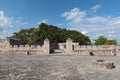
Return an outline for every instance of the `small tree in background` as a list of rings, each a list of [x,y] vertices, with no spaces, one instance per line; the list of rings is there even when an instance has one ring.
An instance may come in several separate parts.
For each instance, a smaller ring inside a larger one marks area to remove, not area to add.
[[[107,39],[106,37],[102,36],[99,37],[99,38],[95,40],[95,45],[104,45],[106,43]]]
[[[107,40],[105,44],[108,45],[117,45],[118,44],[117,40]]]
[[[101,36],[97,39],[96,39],[94,44],[97,45],[117,45],[118,44],[117,40],[109,40],[105,37],[103,36]]]

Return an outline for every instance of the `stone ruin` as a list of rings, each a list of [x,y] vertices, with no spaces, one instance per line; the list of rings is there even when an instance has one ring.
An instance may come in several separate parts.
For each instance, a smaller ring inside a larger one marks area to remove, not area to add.
[[[69,38],[66,40],[66,45],[65,43],[66,47],[66,53],[69,55],[76,55],[74,54],[81,55],[97,56],[95,55],[100,56],[102,55],[103,56],[107,55],[105,56],[119,56],[120,54],[120,46],[118,45],[79,45],[79,43],[71,41],[73,40]]]
[[[102,60],[97,60],[93,62],[92,63],[92,67],[104,69],[111,69],[115,68],[115,66],[113,62]]]
[[[120,55],[120,46],[118,45],[79,45],[79,43],[77,42],[73,42],[73,40],[69,38],[66,41],[66,43],[58,43],[57,46],[58,48],[68,55],[86,55],[91,56],[102,55],[105,56],[103,55],[111,56],[109,55],[114,56]],[[46,38],[43,43],[42,45],[30,45],[32,46],[26,45],[22,45],[20,41],[15,39],[11,41],[12,40],[8,39],[0,40],[0,54],[3,53],[8,53],[23,54],[36,54],[49,55],[51,50],[52,50],[52,49],[49,39]],[[54,51],[55,47],[55,45],[53,49]],[[52,52],[54,52],[53,50]]]
[[[25,54],[29,55],[33,54],[48,55],[49,55],[50,50],[49,39],[46,38],[44,41],[43,45],[22,45],[20,41],[14,39],[10,39],[0,40],[0,54]]]

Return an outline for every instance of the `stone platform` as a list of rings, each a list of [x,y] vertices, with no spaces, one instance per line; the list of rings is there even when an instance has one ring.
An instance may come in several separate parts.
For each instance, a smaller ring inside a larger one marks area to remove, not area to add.
[[[116,56],[79,56],[73,55],[75,56],[59,55],[43,55],[45,56],[39,55],[17,55],[0,54],[0,80],[120,80],[120,57]],[[116,66],[116,68],[109,70],[97,69],[93,67],[92,67],[91,63],[96,60],[99,60],[97,59],[101,59],[114,62],[114,63]]]

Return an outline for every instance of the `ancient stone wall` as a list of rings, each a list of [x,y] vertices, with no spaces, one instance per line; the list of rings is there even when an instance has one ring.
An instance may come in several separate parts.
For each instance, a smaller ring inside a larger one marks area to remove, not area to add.
[[[73,40],[69,38],[69,39],[66,40],[66,43],[58,43],[58,47],[66,52],[66,54],[71,55],[76,55],[74,54],[81,55],[92,55],[90,56],[99,55],[119,55],[120,57],[120,46],[116,45],[98,45],[100,46],[94,45],[79,45],[79,43],[71,41]],[[33,45],[29,46],[30,45],[10,45],[10,43],[8,39],[4,40],[0,40],[0,54],[5,54],[3,53],[8,54],[28,54],[26,53],[33,54],[38,54],[45,55],[49,55],[50,51],[50,43],[49,39],[45,39],[44,42],[44,44],[42,45],[35,45],[37,46]]]
[[[0,47],[0,54],[28,54],[26,53],[33,54],[37,54],[48,55],[49,53],[50,48],[49,47],[49,39],[45,39],[44,42],[45,43],[41,46],[42,45],[30,45],[32,46],[26,45],[10,45],[9,40],[5,39],[7,40],[5,40],[1,42],[0,43],[1,44]]]
[[[92,55],[90,56],[97,55],[120,55],[120,46],[116,45],[97,45],[99,46],[95,45],[81,45],[83,46],[76,44],[72,44],[75,43],[71,41],[73,40],[69,39],[66,41],[66,53],[70,54],[73,53],[71,54],[85,55]]]
[[[68,55],[73,54],[73,48],[72,39],[68,38],[66,41],[66,52]]]
[[[110,45],[112,46],[108,45],[95,46],[91,46],[90,45],[86,46],[78,46],[74,47],[74,52],[79,54],[82,55],[116,55],[114,54],[113,53],[113,52],[116,48],[117,46]]]

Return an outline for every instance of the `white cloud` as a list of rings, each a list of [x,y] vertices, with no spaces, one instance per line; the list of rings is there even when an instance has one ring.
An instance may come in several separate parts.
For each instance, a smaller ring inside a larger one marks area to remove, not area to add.
[[[116,37],[116,35],[114,34],[110,34],[106,35],[110,38],[112,37]]]
[[[43,19],[43,20],[38,22],[38,24],[45,23],[49,22],[48,21],[48,19]]]
[[[86,16],[87,13],[84,11],[80,11],[80,9],[76,8],[72,9],[70,12],[66,12],[61,15],[61,16],[66,18],[66,20],[71,20],[73,24],[74,23],[77,24],[82,21],[83,21]]]
[[[16,22],[16,25],[25,25],[29,23],[19,20],[14,21]]]
[[[109,19],[104,17],[98,16],[93,16],[95,17],[86,18],[87,22],[89,22],[91,24],[106,24],[109,20]]]
[[[7,17],[4,13],[4,11],[0,10],[0,38],[4,38],[10,36],[11,36],[12,32],[13,34],[12,30],[14,30],[19,27],[21,27],[27,24],[27,22],[22,19],[24,18],[20,17],[16,18],[12,17]]]
[[[116,18],[112,18],[109,23],[108,25],[120,25],[120,17],[114,17]]]
[[[11,18],[4,16],[4,11],[1,11],[0,9],[0,27],[12,27],[12,23]]]
[[[96,13],[99,8],[101,8],[101,5],[96,5],[91,8],[91,9],[93,13]]]
[[[89,32],[85,31],[81,31],[82,34],[87,34]]]
[[[114,34],[116,32],[114,31],[108,31],[108,34]]]
[[[0,38],[2,38],[2,39],[8,36],[10,36],[11,32],[9,32],[10,28],[12,28],[13,27],[12,22],[12,18],[10,18],[4,15],[4,11],[0,10]]]
[[[0,10],[0,16],[4,16],[4,12]]]
[[[7,37],[11,36],[11,32],[8,31],[10,30],[2,30],[4,31],[0,31],[0,39],[5,39]]]
[[[85,9],[85,11],[82,11],[78,8],[73,8],[72,10],[68,11],[65,12],[61,14],[63,18],[64,17],[68,22],[69,20],[68,25],[69,26],[71,26],[70,29],[74,29],[79,31],[83,33],[83,34],[87,34],[86,33],[93,39],[96,37],[103,35],[101,36],[107,36],[108,38],[112,38],[119,39],[120,41],[120,38],[115,36],[119,36],[120,32],[119,33],[120,27],[120,16],[114,17],[108,15],[108,16],[92,15],[93,16],[89,15],[88,11],[87,13]],[[93,14],[101,7],[101,5],[97,5],[91,8],[92,9],[94,13]]]

